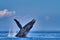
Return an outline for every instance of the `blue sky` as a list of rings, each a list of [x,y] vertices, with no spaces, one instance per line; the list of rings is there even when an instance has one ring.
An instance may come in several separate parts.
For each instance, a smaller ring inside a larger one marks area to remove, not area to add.
[[[60,31],[60,0],[0,0],[0,31],[6,31],[4,30],[8,31],[10,27],[11,28],[14,30],[16,30],[14,29],[18,30],[18,28],[16,24],[13,19],[15,18],[20,21],[20,22],[22,25],[23,26],[27,23],[32,19],[34,19],[32,18],[36,19],[36,22],[34,26],[31,30],[34,31],[39,31],[37,30],[42,31]],[[4,13],[5,11],[5,15]],[[2,12],[1,13],[1,11],[2,11]],[[15,13],[14,14],[14,12],[15,12]],[[7,16],[7,14],[8,14],[8,15]]]

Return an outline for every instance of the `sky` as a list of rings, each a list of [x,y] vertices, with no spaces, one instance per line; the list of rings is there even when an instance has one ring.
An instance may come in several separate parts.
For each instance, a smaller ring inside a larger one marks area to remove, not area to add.
[[[32,31],[60,31],[60,0],[0,0],[0,31],[6,31],[13,30],[18,31],[19,29],[14,21],[14,18],[16,18],[22,25],[23,26],[33,19],[37,20],[36,21],[36,22],[31,30]]]

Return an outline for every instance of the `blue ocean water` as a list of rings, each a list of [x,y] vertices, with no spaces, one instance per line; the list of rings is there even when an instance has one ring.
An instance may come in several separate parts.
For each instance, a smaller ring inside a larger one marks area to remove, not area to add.
[[[0,31],[0,40],[60,40],[60,31],[47,31],[49,32],[45,31],[37,31],[29,32],[27,36],[28,37],[21,38],[23,37],[18,38],[20,37],[16,37],[12,36],[14,35],[14,33],[10,33],[7,31]],[[8,36],[9,35],[11,36]]]

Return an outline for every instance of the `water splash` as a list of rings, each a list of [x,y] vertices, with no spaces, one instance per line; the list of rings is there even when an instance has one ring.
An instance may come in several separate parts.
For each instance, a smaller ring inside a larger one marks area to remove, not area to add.
[[[8,33],[8,37],[15,37],[16,33],[17,34],[14,28],[14,26],[12,30],[12,28],[10,28]]]

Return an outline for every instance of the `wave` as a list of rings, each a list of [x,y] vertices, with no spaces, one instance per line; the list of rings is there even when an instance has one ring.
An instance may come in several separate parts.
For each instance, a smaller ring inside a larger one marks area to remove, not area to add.
[[[57,31],[53,32],[49,32],[43,31],[45,32],[41,31],[38,31],[40,32],[36,31],[34,32],[29,32],[27,36],[28,37],[32,38],[30,37],[35,38],[60,38],[60,32],[55,32]],[[3,37],[7,38],[5,37],[12,38],[17,38],[15,36],[17,32],[15,33],[10,33],[7,31],[0,31],[0,38],[5,38]]]

